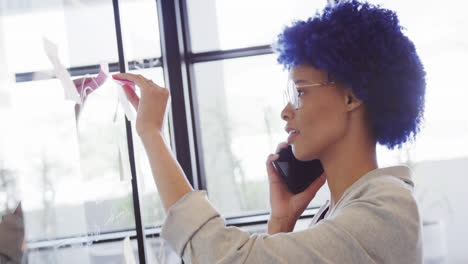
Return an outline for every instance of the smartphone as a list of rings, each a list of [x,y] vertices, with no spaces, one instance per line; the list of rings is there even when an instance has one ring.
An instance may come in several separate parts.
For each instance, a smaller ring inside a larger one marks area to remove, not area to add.
[[[288,147],[282,149],[279,153],[279,158],[273,162],[279,173],[281,177],[284,181],[291,192],[295,194],[302,192],[314,181],[322,175],[324,171],[321,162],[317,159],[309,161],[303,161],[297,160],[294,156],[292,152],[292,146],[288,144]]]

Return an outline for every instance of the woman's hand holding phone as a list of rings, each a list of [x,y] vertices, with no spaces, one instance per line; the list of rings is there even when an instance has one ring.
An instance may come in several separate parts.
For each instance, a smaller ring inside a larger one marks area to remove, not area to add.
[[[284,182],[272,162],[279,158],[279,154],[270,154],[268,157],[266,164],[269,181],[269,186],[271,210],[271,215],[268,224],[268,233],[272,234],[280,232],[289,232],[293,231],[296,221],[304,211],[310,202],[315,196],[318,191],[324,184],[326,180],[325,172],[306,189],[304,191],[297,194],[292,193]],[[282,149],[288,147],[288,143],[284,142],[278,145],[276,152],[277,153]]]

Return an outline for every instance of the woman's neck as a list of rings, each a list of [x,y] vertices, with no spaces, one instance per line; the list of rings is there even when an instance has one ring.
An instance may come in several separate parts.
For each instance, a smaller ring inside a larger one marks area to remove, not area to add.
[[[332,172],[330,177],[327,171],[327,183],[329,187],[330,191],[330,211],[341,198],[345,191],[354,183],[367,173],[373,170],[378,168],[376,164],[374,166],[370,166],[361,168],[351,169],[347,171]]]
[[[366,142],[366,139],[359,140],[353,139],[355,140],[344,140],[333,146],[320,158],[327,177],[327,183],[329,187],[331,195],[330,202],[330,210],[333,208],[342,196],[345,191],[355,182],[367,173],[378,168],[376,153],[376,146],[375,141]]]

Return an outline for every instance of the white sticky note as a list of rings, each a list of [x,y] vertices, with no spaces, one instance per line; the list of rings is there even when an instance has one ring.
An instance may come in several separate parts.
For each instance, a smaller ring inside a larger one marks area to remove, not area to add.
[[[127,181],[131,180],[131,170],[129,160],[129,156],[127,142],[126,133],[124,136],[123,134],[119,136],[119,144],[118,148],[119,154],[119,160],[120,176],[120,180],[123,181]]]
[[[100,67],[100,69],[105,73],[107,79],[109,75],[109,68],[108,63],[103,62],[101,63],[100,64],[101,69]]]
[[[136,113],[128,99],[126,95],[123,87],[121,87],[122,85],[122,83],[117,80],[113,80],[120,86],[116,89],[118,89],[118,93],[119,101],[125,114],[129,120],[129,121],[133,121],[132,122],[136,120]]]
[[[71,100],[77,103],[77,104],[81,104],[81,98],[73,82],[69,73],[66,69],[61,63],[58,57],[58,48],[56,44],[45,38],[43,40],[44,49],[46,53],[54,68],[54,71],[57,77],[61,82],[64,89],[65,99],[67,100]]]
[[[130,241],[129,237],[127,236],[123,241],[124,262],[124,264],[136,264],[135,257],[133,252],[133,248]]]

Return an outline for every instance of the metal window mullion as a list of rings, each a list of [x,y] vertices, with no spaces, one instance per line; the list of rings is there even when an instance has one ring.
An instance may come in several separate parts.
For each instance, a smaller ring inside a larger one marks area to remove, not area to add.
[[[161,44],[161,50],[163,62],[163,69],[166,86],[170,89],[171,97],[171,107],[169,123],[169,127],[171,131],[171,141],[172,149],[175,153],[177,160],[193,188],[198,189],[197,172],[193,156],[194,146],[193,137],[190,126],[192,124],[190,107],[190,101],[187,94],[187,77],[183,71],[184,63],[184,56],[185,52],[181,30],[180,18],[178,1],[170,0],[156,0],[157,4]]]
[[[188,89],[191,108],[192,120],[192,132],[194,140],[195,156],[197,174],[198,190],[207,190],[206,175],[205,177],[204,157],[201,133],[197,90],[195,79],[194,66],[191,60],[192,49],[191,44],[190,32],[187,1],[185,0],[180,0],[180,15],[182,34],[185,51],[184,58]]]
[[[16,83],[50,79],[57,78],[52,71],[37,71],[35,72],[24,72],[15,74],[15,79]],[[100,69],[100,65],[85,65],[87,66],[71,67],[67,69],[71,76],[79,76],[89,74],[94,74],[98,73]],[[153,68],[162,66],[161,62],[161,58],[147,58],[143,60],[143,68]],[[137,65],[141,62],[137,61],[128,61],[128,70],[135,70],[139,68]],[[109,63],[109,72],[116,72],[120,69],[118,63],[112,62],[114,63]]]
[[[127,117],[125,119],[126,130],[129,156],[130,167],[132,176],[131,182],[132,184],[132,191],[135,220],[137,239],[138,251],[139,259],[139,263],[143,264],[146,263],[146,258],[144,242],[145,238],[143,227],[142,218],[139,199],[138,186],[134,153],[133,141],[131,124]],[[118,52],[119,66],[121,74],[126,72],[126,65],[124,56],[124,52],[120,19],[119,9],[119,5],[118,0],[113,0],[114,19],[115,21],[116,35]]]
[[[252,56],[256,56],[269,54],[273,54],[273,48],[269,45],[263,45],[261,46],[256,46],[227,50],[220,50],[204,52],[196,53],[191,53],[189,56],[189,61],[192,63],[207,62],[212,61],[241,58]]]
[[[194,63],[215,61],[220,60],[233,59],[254,56],[264,55],[274,53],[270,45],[257,46],[228,50],[223,50],[195,53],[191,53],[189,30],[185,0],[181,0],[181,13],[182,17],[183,33],[185,52],[185,56],[183,57],[186,67],[189,91],[195,94],[196,88],[193,80],[194,78],[192,71]],[[23,72],[14,74],[16,82],[26,82],[36,80],[42,80],[54,78],[52,71],[37,71],[35,72]],[[95,74],[99,72],[99,65],[87,65],[85,66],[72,67],[66,70],[69,70],[71,76],[79,76],[87,74]],[[143,60],[143,68],[150,68],[162,66],[161,58],[147,58]],[[136,65],[140,63],[139,61],[128,61],[128,70],[135,70],[139,68]],[[109,68],[110,72],[120,71],[118,63],[110,63]],[[194,107],[195,111],[198,108]]]

